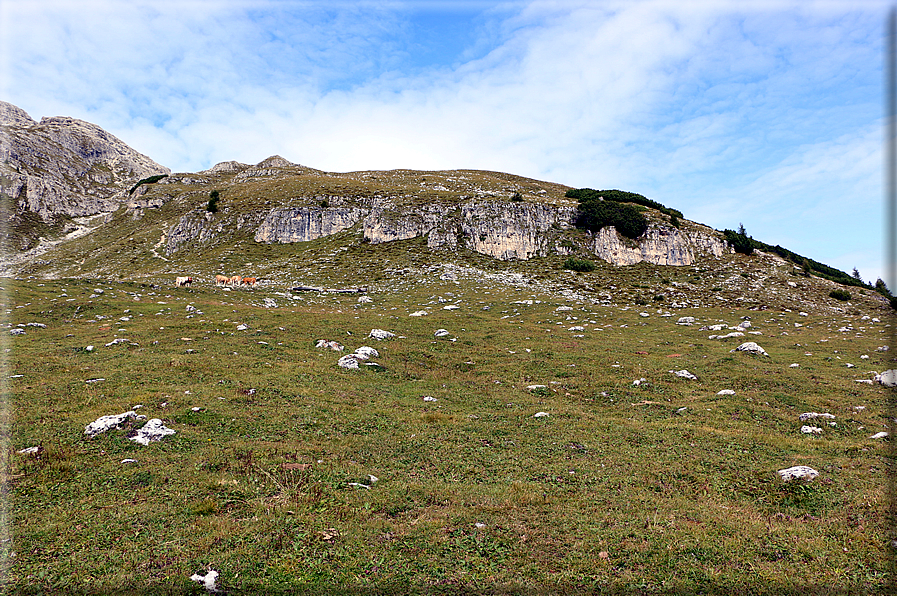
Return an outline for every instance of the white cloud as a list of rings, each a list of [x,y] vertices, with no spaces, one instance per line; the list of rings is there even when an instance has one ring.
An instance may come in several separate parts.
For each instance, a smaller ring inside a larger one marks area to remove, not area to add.
[[[847,193],[867,197],[856,204],[856,223],[838,221],[848,238],[830,242],[820,260],[854,251],[853,242],[869,242],[862,223],[879,214],[879,164],[880,62],[884,3],[787,3],[677,2],[539,2],[484,6],[472,48],[426,69],[410,58],[421,41],[410,37],[414,16],[407,4],[267,2],[110,2],[0,3],[4,97],[36,116],[65,114],[94,121],[159,162],[178,170],[199,170],[229,158],[254,163],[274,153],[310,166],[334,171],[389,168],[479,168],[505,171],[574,185],[636,190],[719,227],[732,227],[742,220],[759,239],[823,250],[811,231],[794,229],[796,220],[822,231]]]

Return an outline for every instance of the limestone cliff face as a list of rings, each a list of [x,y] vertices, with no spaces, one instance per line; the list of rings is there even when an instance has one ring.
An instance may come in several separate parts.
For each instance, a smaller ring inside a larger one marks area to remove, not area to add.
[[[477,252],[503,260],[524,260],[549,254],[553,242],[551,230],[559,230],[570,227],[576,208],[537,203],[485,201],[467,203],[461,209],[461,225],[467,246]]]
[[[59,223],[59,219],[87,216],[116,210],[127,198],[127,191],[136,180],[160,173],[169,173],[167,169],[127,146],[124,142],[95,125],[77,119],[64,117],[43,118],[38,124],[22,110],[5,102],[0,103],[0,193],[12,199],[16,209],[9,217],[23,216],[27,213],[35,214],[46,224]]]
[[[256,242],[272,243],[276,242],[280,243],[303,242],[334,234],[352,227],[366,214],[367,210],[360,208],[348,208],[336,207],[330,208],[316,207],[276,208],[266,216],[256,232],[255,237]]]
[[[195,240],[202,242],[209,242],[225,230],[225,221],[222,217],[216,219],[212,213],[206,212],[193,212],[181,217],[177,224],[166,233],[165,253],[170,255],[179,249],[182,245]]]
[[[591,247],[593,253],[604,260],[617,265],[631,265],[642,261],[658,265],[688,266],[695,262],[696,253],[703,253],[715,256],[719,256],[730,250],[722,239],[701,231],[696,230],[689,232],[672,227],[660,226],[652,224],[644,234],[636,240],[623,240],[613,227],[602,228],[594,237]]]
[[[267,214],[255,234],[256,241],[285,243],[309,241],[345,230],[362,221],[364,239],[372,244],[426,237],[429,248],[454,250],[461,246],[501,260],[522,260],[554,254],[574,254],[576,245],[559,243],[559,235],[571,229],[576,215],[576,206],[523,202],[470,200],[459,204],[439,203],[399,206],[388,202],[372,207],[312,207],[278,208]],[[618,265],[629,265],[644,261],[659,265],[692,265],[698,255],[720,255],[731,251],[719,234],[695,224],[687,231],[654,223],[643,236],[635,240],[624,239],[611,227],[606,227],[593,236],[587,236],[581,248],[608,262]]]

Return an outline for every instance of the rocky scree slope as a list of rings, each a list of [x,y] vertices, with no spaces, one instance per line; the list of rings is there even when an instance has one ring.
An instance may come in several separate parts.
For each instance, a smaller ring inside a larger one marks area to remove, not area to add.
[[[168,174],[169,170],[131,148],[119,139],[94,124],[68,117],[46,117],[37,123],[24,111],[14,105],[0,101],[0,193],[2,197],[3,220],[10,223],[5,233],[8,250],[15,252],[34,248],[40,236],[50,236],[71,231],[78,225],[78,218],[113,212],[128,199],[128,191],[137,180],[156,174]]]

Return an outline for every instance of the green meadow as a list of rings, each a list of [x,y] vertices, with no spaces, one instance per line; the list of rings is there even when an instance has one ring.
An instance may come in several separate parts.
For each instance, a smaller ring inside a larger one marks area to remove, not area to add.
[[[192,288],[173,288],[173,280],[4,279],[7,323],[25,333],[3,329],[6,537],[0,544],[11,594],[204,594],[193,573],[217,570],[219,588],[230,594],[486,594],[649,593],[738,594],[877,593],[888,583],[886,472],[889,440],[869,438],[887,427],[888,390],[862,381],[888,368],[889,321],[883,308],[857,302],[850,308],[802,313],[782,305],[758,311],[732,306],[674,309],[652,298],[659,290],[627,284],[624,292],[646,300],[613,305],[571,300],[537,287],[471,278],[441,279],[436,271],[425,283],[372,284],[368,294],[291,292],[288,282],[228,290],[199,279]],[[176,433],[144,446],[131,440],[142,419],[87,439],[84,428],[99,417],[131,411],[162,422]],[[757,335],[708,340],[711,325],[735,326],[747,317]],[[364,345],[380,352],[355,371],[337,367],[338,359]],[[775,472],[799,464],[820,472],[813,482],[781,483]],[[758,342],[769,356],[731,351],[745,340]],[[832,413],[831,420],[798,421],[804,412]],[[344,352],[314,347],[320,339],[342,343]],[[367,336],[373,328],[396,334],[382,342]],[[820,434],[801,434],[803,424],[818,426]],[[685,369],[698,378],[690,381],[671,372]],[[380,268],[367,271],[367,280],[381,279]],[[692,326],[675,324],[686,315],[696,318]]]

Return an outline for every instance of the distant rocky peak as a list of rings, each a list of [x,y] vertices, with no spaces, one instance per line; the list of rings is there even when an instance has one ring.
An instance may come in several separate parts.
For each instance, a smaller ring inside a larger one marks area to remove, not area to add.
[[[251,166],[235,161],[225,161],[214,165],[211,169],[199,173],[210,173],[208,174],[238,172],[246,169]]]
[[[0,125],[7,126],[29,127],[37,124],[29,115],[29,114],[20,108],[12,104],[6,102],[0,101]]]
[[[278,155],[274,155],[257,164],[256,168],[275,168],[300,167],[300,166],[285,159]]]

